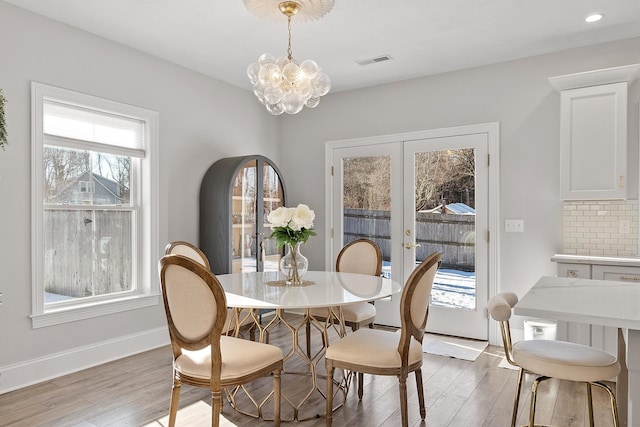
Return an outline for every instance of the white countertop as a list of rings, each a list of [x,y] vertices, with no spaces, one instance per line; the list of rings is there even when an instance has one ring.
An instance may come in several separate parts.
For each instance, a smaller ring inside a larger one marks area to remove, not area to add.
[[[557,277],[544,276],[522,298],[514,308],[514,313],[518,315],[529,316],[599,325],[640,330],[640,283],[632,283],[615,281]]]
[[[640,267],[640,257],[612,257],[594,256],[576,255],[556,254],[552,256],[551,261],[563,263],[584,264],[608,265]]]

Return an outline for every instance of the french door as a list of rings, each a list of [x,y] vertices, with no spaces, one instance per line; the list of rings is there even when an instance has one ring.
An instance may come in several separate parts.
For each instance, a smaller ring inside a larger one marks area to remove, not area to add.
[[[434,283],[427,330],[431,332],[481,339],[488,338],[488,321],[486,306],[491,273],[489,259],[490,204],[489,155],[490,135],[486,132],[468,132],[468,127],[432,132],[416,133],[360,140],[329,143],[332,168],[330,221],[333,234],[330,258],[334,260],[341,247],[353,239],[364,237],[373,240],[381,247],[384,259],[383,274],[403,284],[417,265],[433,251],[443,252],[443,262]],[[376,323],[400,327],[399,305],[400,294],[376,303]]]

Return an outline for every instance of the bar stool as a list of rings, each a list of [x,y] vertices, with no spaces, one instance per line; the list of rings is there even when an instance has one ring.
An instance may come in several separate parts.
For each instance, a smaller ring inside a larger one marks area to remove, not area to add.
[[[602,382],[608,379],[617,376],[620,371],[620,365],[615,356],[603,351],[587,346],[579,344],[552,340],[531,340],[512,343],[509,320],[512,314],[512,309],[518,301],[517,294],[510,292],[504,292],[496,295],[490,299],[487,308],[492,318],[500,323],[506,359],[508,363],[519,368],[518,380],[513,410],[511,427],[515,427],[520,394],[523,378],[525,373],[536,375],[532,388],[529,421],[529,426],[534,427],[535,411],[536,400],[539,383],[548,379],[552,378],[585,383],[587,387],[587,395],[590,427],[594,426],[592,395],[592,385],[602,388],[609,394],[613,419],[615,427],[619,426],[617,407],[615,396],[610,387]]]

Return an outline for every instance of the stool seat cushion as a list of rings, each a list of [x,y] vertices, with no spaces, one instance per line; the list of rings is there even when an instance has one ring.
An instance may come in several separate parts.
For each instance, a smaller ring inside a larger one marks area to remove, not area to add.
[[[527,340],[514,343],[512,353],[514,362],[527,371],[537,374],[571,381],[588,382],[603,381],[617,376],[620,371],[620,366],[615,356],[603,351],[584,345],[562,341],[548,340]]]

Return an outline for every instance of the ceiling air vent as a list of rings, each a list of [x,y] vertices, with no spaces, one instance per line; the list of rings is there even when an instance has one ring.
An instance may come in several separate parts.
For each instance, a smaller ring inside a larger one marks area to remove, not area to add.
[[[385,54],[374,58],[367,59],[356,61],[358,64],[362,66],[391,60],[392,59],[389,55]]]

